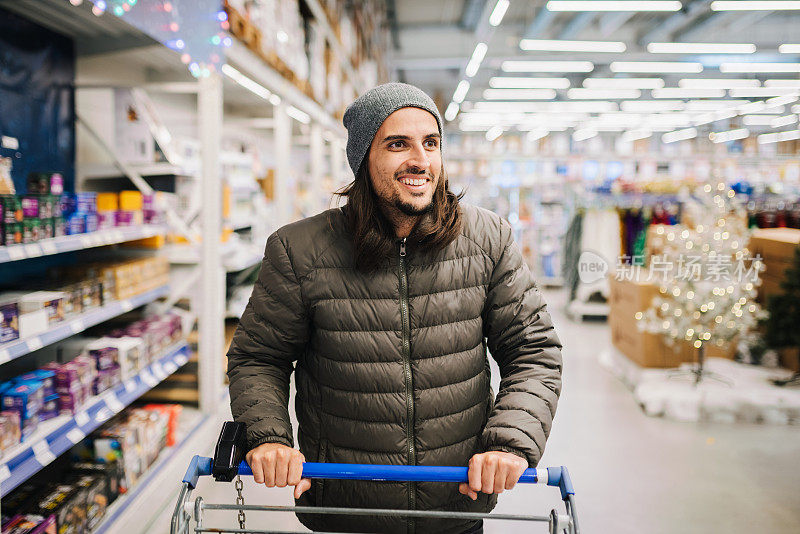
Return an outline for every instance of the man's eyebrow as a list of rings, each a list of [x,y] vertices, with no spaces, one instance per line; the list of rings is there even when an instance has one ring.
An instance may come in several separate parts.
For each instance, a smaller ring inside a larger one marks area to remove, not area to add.
[[[382,142],[392,141],[397,140],[410,140],[412,137],[405,135],[389,135],[382,140]],[[430,133],[425,136],[425,139],[436,138],[441,138],[441,135],[438,133]]]

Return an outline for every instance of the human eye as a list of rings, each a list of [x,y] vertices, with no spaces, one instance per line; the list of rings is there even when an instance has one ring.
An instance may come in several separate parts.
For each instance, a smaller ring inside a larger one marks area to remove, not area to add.
[[[402,148],[404,144],[404,141],[400,140],[395,140],[397,141],[393,141],[387,146],[391,149]]]
[[[431,138],[426,140],[426,146],[432,148],[436,148],[438,145],[438,139],[434,138]]]

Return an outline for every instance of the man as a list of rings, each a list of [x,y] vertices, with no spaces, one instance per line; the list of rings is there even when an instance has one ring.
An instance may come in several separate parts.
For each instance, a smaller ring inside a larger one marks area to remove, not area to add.
[[[345,113],[344,123],[348,131],[347,156],[356,178],[343,193],[347,205],[283,227],[269,238],[260,274],[228,355],[232,411],[236,420],[246,424],[250,450],[247,457],[256,481],[271,487],[292,485],[300,505],[487,512],[493,508],[498,493],[513,487],[526,467],[537,465],[543,451],[561,387],[561,348],[542,298],[514,242],[509,224],[491,212],[462,204],[449,189],[442,162],[442,121],[433,100],[415,86],[393,83],[374,88],[356,100]],[[373,482],[301,479],[302,461],[316,462],[469,466],[469,484]],[[481,523],[467,520],[413,520],[391,517],[300,515],[301,522],[313,530],[360,532],[482,533]],[[294,449],[287,405],[291,371],[296,370],[299,451]],[[502,378],[496,401],[491,391],[487,347],[498,364]]]

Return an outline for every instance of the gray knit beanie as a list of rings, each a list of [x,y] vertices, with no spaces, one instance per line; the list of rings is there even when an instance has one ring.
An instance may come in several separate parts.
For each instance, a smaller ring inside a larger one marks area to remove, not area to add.
[[[389,115],[402,108],[409,107],[416,107],[430,112],[436,119],[440,135],[442,134],[442,120],[434,102],[427,94],[417,87],[408,84],[395,82],[381,85],[370,90],[355,100],[347,109],[343,117],[343,122],[348,132],[348,138],[346,150],[349,164],[355,176],[356,175],[370,147],[374,137],[382,124]]]

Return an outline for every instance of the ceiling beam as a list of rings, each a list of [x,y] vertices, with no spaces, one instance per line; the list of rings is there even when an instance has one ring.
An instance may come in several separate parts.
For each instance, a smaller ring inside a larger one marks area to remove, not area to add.
[[[466,0],[463,5],[462,14],[459,22],[459,26],[470,31],[474,31],[477,27],[488,0]]]
[[[605,38],[609,37],[626,23],[631,18],[635,15],[635,12],[618,12],[614,13],[608,13],[603,15],[600,20],[599,24],[601,35]]]
[[[698,22],[692,24],[675,34],[674,41],[686,41],[691,42],[701,37],[705,39],[711,31],[720,26],[725,25],[734,21],[738,18],[741,18],[742,14],[734,11],[732,12],[716,12]]]
[[[399,28],[398,25],[395,0],[386,0],[387,17],[390,27],[390,31],[393,47],[396,50],[400,50]]]
[[[596,13],[594,12],[583,12],[575,15],[569,23],[564,28],[559,35],[558,39],[564,39],[568,40],[574,38],[590,24],[595,19]]]
[[[556,19],[556,13],[543,8],[542,7],[533,20],[525,31],[523,38],[532,39],[539,37],[548,26]]]
[[[671,40],[670,36],[681,28],[691,23],[703,14],[708,13],[711,0],[694,0],[689,4],[684,6],[682,10],[671,15],[662,23],[648,32],[639,39],[639,44],[643,47],[652,42],[667,42]]]

